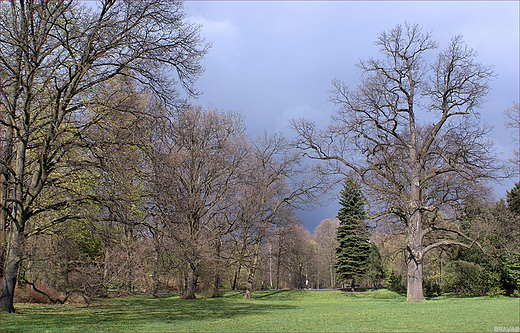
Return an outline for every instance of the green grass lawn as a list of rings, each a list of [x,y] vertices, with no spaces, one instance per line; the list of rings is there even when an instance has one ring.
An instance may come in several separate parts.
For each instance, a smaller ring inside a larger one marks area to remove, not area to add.
[[[379,332],[494,332],[496,327],[513,328],[519,327],[519,298],[503,297],[458,298],[454,297],[439,297],[419,303],[407,303],[403,296],[384,290],[361,293],[347,293],[340,291],[256,291],[252,300],[244,301],[242,293],[230,292],[219,298],[201,298],[193,300],[183,300],[176,296],[165,296],[157,299],[147,296],[137,296],[95,300],[90,306],[56,305],[17,305],[17,314],[1,314],[1,332],[190,332]]]

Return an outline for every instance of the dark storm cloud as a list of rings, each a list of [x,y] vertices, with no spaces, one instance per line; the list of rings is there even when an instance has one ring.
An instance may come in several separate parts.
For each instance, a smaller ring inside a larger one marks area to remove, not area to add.
[[[249,135],[258,136],[266,129],[271,133],[282,131],[289,136],[293,134],[287,129],[289,118],[308,117],[322,126],[327,125],[334,106],[327,101],[332,79],[339,78],[354,88],[360,79],[355,65],[359,60],[378,56],[378,50],[374,43],[380,33],[406,21],[419,24],[425,32],[432,32],[441,49],[445,47],[453,35],[462,34],[467,44],[479,53],[478,60],[486,65],[494,63],[498,76],[492,83],[488,101],[481,110],[482,119],[495,127],[494,136],[498,148],[508,156],[515,144],[510,141],[501,112],[519,97],[519,2],[476,1],[447,2],[393,2],[315,1],[261,2],[239,1],[222,2],[216,1],[189,1],[184,4],[188,20],[202,25],[202,35],[214,46],[204,61],[206,72],[197,85],[204,94],[197,102],[204,107],[240,111],[245,117]],[[311,231],[322,218],[333,217],[338,206],[333,203],[330,207],[299,215]],[[513,183],[509,182],[496,190],[500,196]]]

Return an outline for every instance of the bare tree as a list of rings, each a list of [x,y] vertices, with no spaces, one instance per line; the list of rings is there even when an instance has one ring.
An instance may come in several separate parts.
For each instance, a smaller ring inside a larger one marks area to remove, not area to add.
[[[312,158],[326,160],[330,169],[346,175],[350,170],[354,171],[366,188],[371,190],[371,199],[378,201],[378,216],[393,214],[399,223],[403,224],[407,234],[408,301],[424,300],[422,288],[422,260],[425,252],[437,247],[453,244],[469,247],[476,243],[467,237],[468,244],[442,237],[444,233],[461,234],[456,230],[444,228],[438,214],[439,210],[464,195],[464,184],[496,176],[500,169],[492,142],[488,137],[489,127],[479,126],[477,108],[481,106],[493,74],[492,68],[484,66],[474,60],[477,53],[464,44],[461,36],[455,36],[445,50],[441,51],[434,62],[428,64],[424,58],[425,53],[437,47],[430,34],[424,34],[418,26],[405,24],[383,33],[376,42],[384,59],[369,59],[358,64],[363,76],[360,85],[356,90],[349,90],[340,80],[334,80],[331,100],[339,107],[328,129],[320,132],[312,122],[302,119],[292,121],[293,127],[298,134],[297,145]],[[422,241],[434,232],[438,240],[426,244]]]
[[[131,2],[101,1],[98,11],[92,12],[73,1],[15,1],[1,2],[1,29],[0,66],[2,85],[0,92],[2,97],[0,122],[5,129],[2,134],[1,228],[6,237],[2,239],[2,254],[1,311],[14,312],[13,296],[19,266],[22,259],[30,219],[43,211],[57,209],[89,199],[80,194],[74,198],[48,195],[49,201],[38,200],[42,193],[58,189],[57,185],[72,177],[75,172],[85,169],[85,163],[79,163],[74,147],[83,146],[82,133],[104,115],[88,111],[90,106],[104,102],[95,99],[96,90],[109,80],[121,76],[131,77],[140,85],[159,95],[167,104],[176,104],[179,96],[174,75],[168,76],[162,73],[174,73],[182,87],[192,96],[197,93],[193,86],[194,80],[203,72],[199,62],[209,46],[203,44],[198,35],[198,28],[185,22],[180,2],[145,1]],[[88,155],[82,155],[80,161],[88,160]],[[59,221],[48,221],[52,224]]]
[[[232,201],[228,199],[237,186],[242,164],[247,155],[243,133],[243,126],[241,116],[233,112],[205,111],[198,107],[188,107],[178,113],[177,117],[172,121],[167,134],[168,144],[164,152],[159,151],[155,160],[157,173],[155,186],[158,206],[165,221],[173,231],[173,235],[182,251],[188,275],[186,298],[194,298],[197,280],[196,274],[201,263],[211,254],[214,243],[224,234],[230,231],[233,227],[223,215],[227,208],[232,205]]]
[[[320,246],[323,251],[324,256],[320,262],[321,265],[326,265],[327,269],[329,273],[329,283],[330,287],[334,288],[335,286],[336,278],[335,271],[333,266],[336,261],[336,249],[339,244],[336,238],[337,229],[339,226],[339,220],[336,218],[332,219],[325,219],[321,221],[315,229],[313,233],[313,239]]]
[[[295,226],[301,226],[297,223],[294,209],[288,206],[280,207],[279,211],[275,216],[264,236],[266,245],[260,248],[260,257],[264,256],[264,262],[258,264],[259,270],[265,276],[265,272],[269,272],[269,285],[279,290],[281,286],[288,287],[289,285],[286,274],[292,265],[293,254],[295,249],[294,244],[298,243],[295,239],[296,235]]]
[[[513,101],[512,105],[506,109],[503,113],[505,117],[505,127],[513,130],[510,136],[512,142],[518,144],[519,140],[520,130],[520,105],[518,101]],[[513,150],[513,157],[509,161],[512,166],[512,175],[517,176],[519,175],[520,157],[518,147]]]
[[[266,133],[263,138],[257,141],[252,149],[253,168],[250,173],[249,193],[254,193],[249,202],[253,204],[248,207],[247,220],[255,222],[254,246],[249,267],[245,298],[250,299],[253,288],[253,282],[258,262],[258,256],[260,252],[260,247],[264,239],[266,231],[270,224],[274,223],[277,216],[287,207],[305,207],[316,203],[316,199],[319,194],[328,185],[318,169],[309,167],[302,163],[303,156],[292,148],[288,140],[279,134],[270,136]]]

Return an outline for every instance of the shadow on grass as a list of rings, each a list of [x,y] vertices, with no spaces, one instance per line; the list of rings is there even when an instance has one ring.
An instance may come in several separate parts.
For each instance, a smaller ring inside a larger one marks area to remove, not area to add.
[[[258,292],[253,293],[252,298],[253,299],[259,299],[271,297],[276,295],[277,296],[287,296],[290,294],[290,290],[273,290],[271,291],[264,291]]]
[[[348,298],[361,299],[369,300],[373,299],[380,300],[387,300],[391,301],[398,300],[406,301],[406,295],[400,294],[396,292],[390,291],[386,289],[370,289],[363,291],[354,291],[356,292],[342,290],[344,295]]]
[[[75,328],[87,327],[92,331],[121,331],[122,325],[130,325],[135,328],[151,325],[163,326],[174,323],[181,323],[189,326],[191,321],[201,321],[210,322],[214,320],[223,320],[263,313],[296,308],[295,306],[281,305],[275,302],[255,302],[242,300],[235,297],[205,298],[186,300],[171,296],[158,298],[144,297],[127,297],[96,301],[88,307],[65,307],[51,306],[22,308],[16,316],[21,316],[24,320],[17,320],[13,317],[13,322],[6,323],[7,327],[3,325],[2,331],[47,331],[50,327],[54,331],[69,331]],[[282,291],[259,294],[256,298],[267,298]]]
[[[445,293],[435,296],[431,296],[425,297],[427,301],[428,300],[449,300],[470,299],[478,299],[480,300],[497,298],[498,297],[506,297],[504,296],[500,296],[472,295],[474,296],[468,295],[464,295],[452,293]]]

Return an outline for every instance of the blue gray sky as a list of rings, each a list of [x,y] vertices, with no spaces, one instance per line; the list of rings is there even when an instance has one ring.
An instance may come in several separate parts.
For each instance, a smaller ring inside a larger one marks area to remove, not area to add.
[[[328,101],[332,78],[342,79],[351,87],[356,87],[359,82],[359,73],[354,65],[360,60],[378,56],[378,48],[373,44],[381,32],[407,22],[420,25],[424,32],[430,32],[443,50],[454,35],[462,34],[466,43],[479,53],[478,60],[485,65],[493,64],[498,77],[491,82],[491,91],[481,111],[482,120],[494,126],[493,136],[498,148],[507,158],[518,144],[511,141],[504,124],[502,111],[519,99],[519,1],[284,1],[186,1],[184,6],[188,21],[202,25],[201,35],[214,46],[203,61],[206,71],[196,84],[203,94],[196,102],[208,109],[214,108],[238,111],[244,116],[248,133],[253,137],[260,136],[266,129],[269,133],[282,132],[289,137],[294,134],[288,129],[289,119],[303,117],[314,120],[322,127],[327,125],[335,107]],[[298,216],[311,232],[322,219],[333,217],[340,206],[334,201],[328,205],[309,212],[299,212]],[[503,196],[505,191],[513,186],[513,179],[496,186],[498,196]]]

